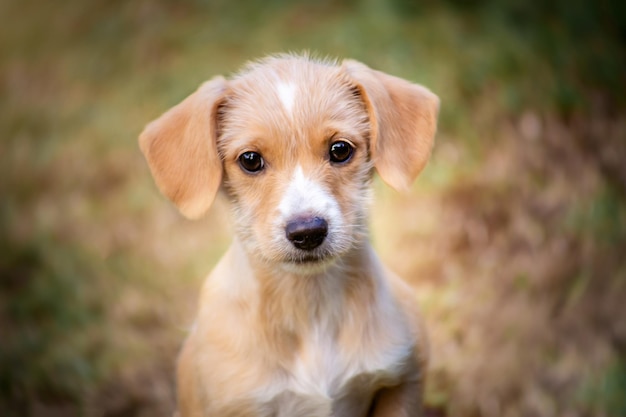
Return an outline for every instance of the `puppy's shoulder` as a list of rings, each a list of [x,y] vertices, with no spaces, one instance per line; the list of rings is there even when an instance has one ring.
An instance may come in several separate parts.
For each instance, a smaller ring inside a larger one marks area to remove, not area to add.
[[[429,355],[428,348],[427,331],[419,305],[416,290],[405,281],[393,272],[388,270],[385,275],[390,286],[391,292],[403,313],[410,327],[415,342],[414,352],[420,368],[421,368],[423,373],[427,364]]]

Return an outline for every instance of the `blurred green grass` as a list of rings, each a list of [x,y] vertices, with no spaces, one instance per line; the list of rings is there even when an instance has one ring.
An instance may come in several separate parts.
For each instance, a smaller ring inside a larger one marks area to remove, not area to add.
[[[619,320],[626,313],[619,298],[626,295],[626,267],[622,258],[626,247],[626,118],[626,6],[617,1],[427,0],[267,1],[80,1],[50,2],[29,0],[0,2],[0,271],[0,407],[6,415],[169,415],[173,407],[173,362],[192,315],[199,284],[228,244],[229,232],[223,205],[218,205],[207,219],[194,223],[183,220],[157,192],[135,142],[144,124],[186,96],[208,77],[235,72],[245,61],[276,52],[309,50],[321,56],[356,58],[376,68],[426,85],[442,97],[438,142],[431,163],[409,195],[398,195],[376,182],[377,200],[372,221],[373,237],[384,258],[414,284],[433,336],[433,363],[426,397],[433,412],[445,415],[624,415],[626,332]]]

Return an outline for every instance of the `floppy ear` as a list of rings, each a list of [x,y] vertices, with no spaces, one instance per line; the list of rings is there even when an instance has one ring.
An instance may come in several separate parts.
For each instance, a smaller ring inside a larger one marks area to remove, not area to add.
[[[148,163],[155,181],[162,193],[175,203],[184,216],[190,218],[198,218],[208,210],[214,199],[221,182],[222,166],[217,149],[217,109],[225,95],[227,84],[225,79],[218,77],[203,84],[192,94],[183,101],[147,125],[139,138],[140,147]]]
[[[436,131],[437,118],[439,107],[439,100],[437,96],[424,87],[372,69],[356,61],[348,60],[342,63],[347,74],[356,84],[364,100],[369,114],[371,129],[371,149],[373,162],[378,173],[387,184],[398,190],[407,190],[424,167],[430,155]]]

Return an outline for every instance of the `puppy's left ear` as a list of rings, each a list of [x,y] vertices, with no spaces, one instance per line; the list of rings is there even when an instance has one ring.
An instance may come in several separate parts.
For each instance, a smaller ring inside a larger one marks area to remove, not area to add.
[[[387,184],[398,190],[408,190],[413,182],[424,167],[430,155],[436,131],[439,106],[439,98],[425,87],[404,80],[372,69],[356,61],[348,60],[343,62],[343,68],[359,89],[369,114],[371,130],[371,149],[373,162],[378,173]]]
[[[227,88],[227,81],[221,77],[217,77],[200,86],[198,90],[145,127],[139,138],[140,147],[148,163],[153,176],[161,192],[171,200],[187,218],[197,218],[204,214],[212,203],[222,180],[222,165],[217,148],[217,127],[218,107],[223,102]]]

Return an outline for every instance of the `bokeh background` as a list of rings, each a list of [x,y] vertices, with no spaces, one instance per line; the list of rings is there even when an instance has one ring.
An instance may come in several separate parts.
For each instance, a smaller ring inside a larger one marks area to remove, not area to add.
[[[205,219],[194,222],[186,220],[158,193],[136,144],[143,125],[191,93],[202,81],[218,74],[232,74],[247,60],[278,52],[308,50],[323,56],[358,59],[375,68],[424,84],[441,96],[440,126],[432,159],[410,193],[400,194],[375,181],[376,200],[372,208],[372,239],[385,261],[412,284],[430,330],[432,353],[426,396],[429,416],[567,416],[626,416],[626,3],[618,0],[449,0],[187,1],[66,1],[2,0],[0,4],[0,414],[4,416],[170,416],[175,408],[173,372],[176,354],[192,319],[201,282],[228,245],[231,234],[224,202],[218,202]]]

